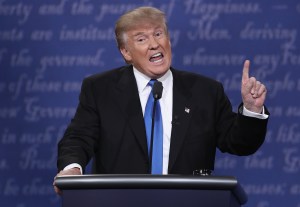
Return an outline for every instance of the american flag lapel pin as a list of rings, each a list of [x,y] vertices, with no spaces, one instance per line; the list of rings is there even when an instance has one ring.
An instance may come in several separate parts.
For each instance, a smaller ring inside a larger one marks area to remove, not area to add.
[[[186,107],[185,108],[185,112],[188,113],[190,112],[190,109]]]

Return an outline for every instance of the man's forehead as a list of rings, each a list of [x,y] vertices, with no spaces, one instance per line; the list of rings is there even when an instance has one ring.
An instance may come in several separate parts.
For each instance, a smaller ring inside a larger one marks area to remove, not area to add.
[[[165,29],[165,26],[162,24],[138,24],[140,25],[135,25],[135,26],[129,29],[128,30],[129,33],[133,35],[145,33],[152,32],[159,29]]]

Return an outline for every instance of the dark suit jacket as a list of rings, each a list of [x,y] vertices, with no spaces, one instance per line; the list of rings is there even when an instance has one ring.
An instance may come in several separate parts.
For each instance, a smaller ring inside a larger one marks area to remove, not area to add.
[[[86,78],[83,82],[79,105],[76,113],[58,146],[58,169],[60,170],[70,163],[78,163],[84,168],[92,157],[94,157],[94,173],[143,174],[148,172],[149,164],[147,153],[146,135],[143,116],[136,82],[131,65]],[[239,155],[248,155],[254,153],[263,142],[266,133],[267,121],[243,116],[232,112],[232,107],[224,92],[222,85],[218,82],[205,77],[187,72],[172,69],[173,77],[173,116],[168,173],[173,174],[190,174],[196,169],[213,169],[217,146],[221,151]],[[184,108],[190,109],[188,114]]]

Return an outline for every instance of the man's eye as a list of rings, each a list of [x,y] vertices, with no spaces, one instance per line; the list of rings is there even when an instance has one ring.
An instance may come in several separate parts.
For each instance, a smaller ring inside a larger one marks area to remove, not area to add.
[[[156,37],[160,37],[163,33],[160,31],[158,32],[156,32],[155,35]]]
[[[144,37],[140,37],[135,40],[139,43],[142,43],[146,41],[146,38]]]

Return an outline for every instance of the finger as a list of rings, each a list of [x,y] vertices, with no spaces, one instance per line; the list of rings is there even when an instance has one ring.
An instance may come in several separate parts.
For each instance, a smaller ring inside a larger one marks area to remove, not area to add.
[[[256,84],[257,80],[256,82],[256,79],[253,77],[250,78],[251,82],[252,84],[253,82],[251,90],[251,94],[255,94]]]
[[[57,193],[55,194],[62,195],[62,191],[56,186],[55,185],[55,178],[58,176],[55,176],[53,183],[54,191]]]
[[[246,85],[245,84],[246,91],[247,93],[251,93],[251,95],[254,95],[255,93],[256,83],[256,79],[253,77],[251,77],[248,81]]]
[[[267,91],[265,85],[263,84],[261,84],[257,91],[257,96],[259,97],[265,94],[266,94]]]
[[[260,95],[258,95],[261,85],[262,85],[260,81],[256,81],[254,88],[253,86],[254,90],[254,93],[252,94],[254,98],[256,98]]]
[[[62,192],[58,187],[54,186],[54,191],[55,189],[56,194],[61,195],[62,195]]]
[[[242,81],[245,82],[249,79],[249,75],[250,61],[248,60],[247,59],[244,63],[243,72],[242,77]]]

